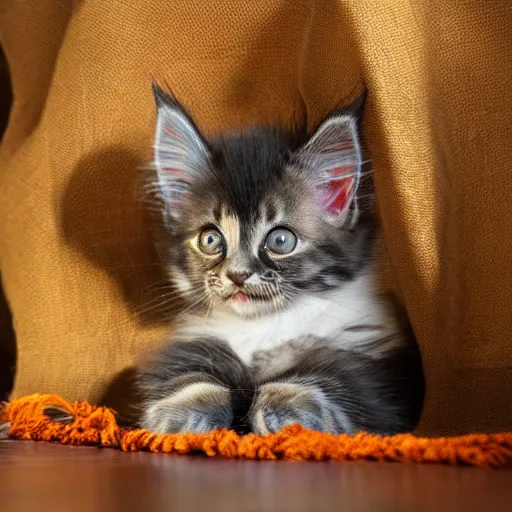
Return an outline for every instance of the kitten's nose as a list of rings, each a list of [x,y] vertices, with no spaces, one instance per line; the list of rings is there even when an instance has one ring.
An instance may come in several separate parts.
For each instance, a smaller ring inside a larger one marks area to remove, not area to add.
[[[238,286],[242,286],[246,280],[250,277],[251,273],[252,272],[244,271],[227,271],[226,275],[232,282]]]

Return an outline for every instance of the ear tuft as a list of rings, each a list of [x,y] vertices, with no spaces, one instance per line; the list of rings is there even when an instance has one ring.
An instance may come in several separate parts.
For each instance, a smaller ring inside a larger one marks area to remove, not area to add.
[[[153,92],[157,109],[157,114],[154,147],[154,164],[157,174],[158,184],[170,216],[176,219],[180,218],[182,208],[191,183],[198,178],[208,165],[209,157],[209,150],[206,142],[188,113],[172,95],[165,92],[153,82]]]

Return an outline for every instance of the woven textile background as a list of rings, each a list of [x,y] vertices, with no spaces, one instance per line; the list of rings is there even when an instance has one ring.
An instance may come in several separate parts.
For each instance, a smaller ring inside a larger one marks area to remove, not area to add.
[[[142,320],[134,313],[144,305],[142,291],[158,279],[141,208],[137,204],[137,168],[151,158],[154,111],[150,77],[168,83],[208,133],[252,124],[306,119],[312,129],[329,109],[354,98],[366,84],[368,91],[364,136],[371,153],[394,289],[407,309],[423,353],[428,390],[420,432],[436,434],[512,430],[512,43],[512,5],[509,1],[397,0],[262,0],[176,1],[66,0],[3,0],[0,10],[0,37],[10,68],[15,102],[0,152],[0,271],[17,333],[18,367],[13,397],[39,392],[122,407],[122,379],[140,356],[161,339],[165,326]]]

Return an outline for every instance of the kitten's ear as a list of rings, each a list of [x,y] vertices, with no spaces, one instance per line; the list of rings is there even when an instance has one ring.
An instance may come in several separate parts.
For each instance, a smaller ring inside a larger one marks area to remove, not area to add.
[[[363,160],[360,141],[358,132],[364,104],[365,96],[363,95],[352,104],[335,112],[322,122],[305,145],[296,154],[302,168],[307,168],[316,183],[318,192],[317,203],[325,210],[327,219],[337,225],[344,224],[351,209],[357,211],[356,195],[361,175]]]
[[[209,166],[210,153],[206,142],[193,121],[184,109],[175,98],[165,92],[153,83],[153,89],[157,110],[156,128],[154,146],[154,163],[158,179],[158,185],[169,213],[174,218],[179,219],[183,205],[191,184]]]

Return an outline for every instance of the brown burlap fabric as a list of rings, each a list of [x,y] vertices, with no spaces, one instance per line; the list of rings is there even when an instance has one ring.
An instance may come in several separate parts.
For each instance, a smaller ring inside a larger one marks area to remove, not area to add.
[[[135,314],[144,301],[141,291],[157,279],[142,210],[137,205],[137,167],[150,159],[154,116],[150,77],[169,83],[208,133],[258,122],[307,121],[312,128],[330,108],[356,97],[364,83],[369,90],[364,135],[370,148],[394,286],[410,316],[423,353],[428,389],[421,431],[430,434],[461,433],[473,430],[512,430],[512,177],[512,6],[507,0],[482,1],[424,0],[325,0],[319,1],[251,0],[193,1],[3,0],[0,10],[0,37],[10,66],[15,100],[0,156],[0,268],[17,335],[18,363],[14,397],[34,392],[58,393],[69,399],[115,401],[123,385],[110,385],[120,373],[126,374],[138,356],[158,341],[166,327],[143,320]]]

